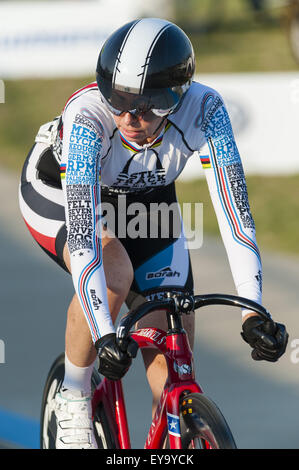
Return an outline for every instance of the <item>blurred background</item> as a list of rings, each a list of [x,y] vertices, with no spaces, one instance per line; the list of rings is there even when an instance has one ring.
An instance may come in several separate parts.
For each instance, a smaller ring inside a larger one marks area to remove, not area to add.
[[[71,280],[40,252],[26,231],[18,209],[18,180],[24,160],[42,123],[49,121],[59,114],[68,98],[75,90],[95,79],[95,66],[100,47],[111,32],[126,22],[141,16],[157,16],[169,19],[183,28],[192,41],[197,59],[196,80],[218,89],[227,105],[246,174],[250,202],[257,229],[257,238],[262,254],[264,269],[264,305],[269,308],[275,319],[287,324],[290,335],[288,351],[278,364],[256,364],[250,359],[248,350],[240,338],[240,323],[238,312],[215,310],[200,314],[197,328],[196,365],[200,383],[221,408],[229,422],[240,448],[298,448],[299,355],[296,348],[299,344],[298,292],[299,278],[299,165],[298,142],[299,102],[299,0],[163,0],[147,2],[139,0],[0,1],[0,241],[1,245],[0,278],[1,311],[0,322],[0,438],[2,447],[38,447],[39,417],[42,390],[50,365],[64,347],[65,312],[73,291]],[[196,290],[203,292],[235,292],[198,156],[194,154],[176,185],[180,202],[202,202],[204,210],[204,243],[202,249],[192,251]],[[147,397],[149,420],[150,399],[139,354],[139,358],[124,381],[128,391],[128,412],[132,423],[132,447],[142,447],[148,424],[143,418],[145,398],[139,411],[140,396]]]

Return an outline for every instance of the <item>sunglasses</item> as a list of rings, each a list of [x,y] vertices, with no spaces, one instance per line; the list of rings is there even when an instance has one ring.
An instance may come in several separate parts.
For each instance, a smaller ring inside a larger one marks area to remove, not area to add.
[[[117,107],[113,106],[104,96],[102,93],[100,93],[102,100],[111,113],[117,116],[127,112],[136,117],[141,117],[145,115],[150,112],[159,117],[164,117],[173,112],[177,106],[178,102],[172,106],[166,109],[160,109],[155,107],[155,103],[145,99],[140,98],[136,99],[132,102],[128,102],[121,96]],[[113,103],[117,102],[116,98]],[[131,107],[130,104],[134,106],[135,107]]]

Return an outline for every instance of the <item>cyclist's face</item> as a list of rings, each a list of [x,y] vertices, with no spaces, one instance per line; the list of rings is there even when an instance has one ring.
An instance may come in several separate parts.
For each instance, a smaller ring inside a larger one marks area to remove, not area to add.
[[[157,136],[156,131],[157,133],[161,132],[161,126],[163,118],[154,115],[150,110],[144,114],[137,116],[135,116],[126,111],[119,116],[113,115],[114,120],[117,126],[120,131],[128,140],[133,141],[140,145],[143,145],[149,143],[154,140]]]

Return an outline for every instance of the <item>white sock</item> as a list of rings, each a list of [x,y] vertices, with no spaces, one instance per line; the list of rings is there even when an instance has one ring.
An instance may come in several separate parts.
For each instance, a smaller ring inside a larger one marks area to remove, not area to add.
[[[90,395],[91,391],[91,379],[94,363],[87,367],[79,367],[73,364],[68,358],[65,353],[65,374],[63,383],[62,388],[68,389],[74,394],[81,392],[85,395]]]

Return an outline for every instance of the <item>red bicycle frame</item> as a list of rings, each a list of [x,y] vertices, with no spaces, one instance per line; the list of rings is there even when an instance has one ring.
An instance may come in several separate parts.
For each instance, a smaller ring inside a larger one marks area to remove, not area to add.
[[[187,336],[184,332],[167,335],[165,331],[154,328],[137,329],[131,336],[137,342],[140,348],[157,348],[166,358],[168,369],[168,377],[148,433],[144,449],[157,449],[162,448],[167,433],[168,432],[170,449],[181,449],[180,414],[180,398],[185,393],[203,393],[200,387],[195,380],[192,353]],[[114,438],[116,446],[121,449],[131,449],[129,432],[123,390],[121,381],[110,381],[104,377],[93,395],[93,410],[95,410],[98,404],[102,403],[109,422],[109,426]]]

